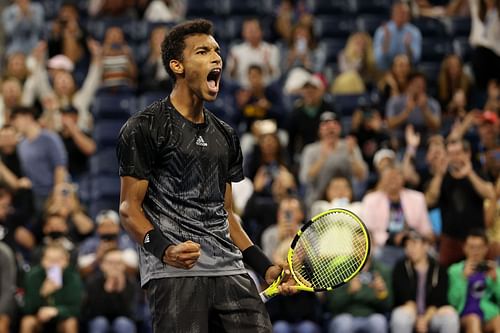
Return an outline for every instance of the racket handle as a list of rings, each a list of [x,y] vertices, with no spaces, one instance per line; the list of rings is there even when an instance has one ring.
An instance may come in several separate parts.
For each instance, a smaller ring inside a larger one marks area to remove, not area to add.
[[[276,280],[264,290],[260,293],[260,296],[263,302],[265,303],[270,299],[279,294],[279,290],[278,287],[280,284],[283,278],[285,273],[284,270],[283,270]]]

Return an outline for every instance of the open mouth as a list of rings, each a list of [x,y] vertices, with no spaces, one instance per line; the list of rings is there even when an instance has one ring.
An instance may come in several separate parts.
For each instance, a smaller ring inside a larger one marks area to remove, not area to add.
[[[219,83],[221,75],[221,69],[219,68],[215,68],[211,70],[207,76],[207,83],[209,90],[213,93],[217,93],[219,89]]]

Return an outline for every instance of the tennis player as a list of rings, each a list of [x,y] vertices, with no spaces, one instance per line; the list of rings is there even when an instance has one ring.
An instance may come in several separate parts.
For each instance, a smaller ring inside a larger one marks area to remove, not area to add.
[[[154,332],[272,332],[272,327],[268,315],[255,286],[244,267],[244,261],[270,284],[281,272],[282,267],[272,265],[268,258],[253,244],[232,213],[232,196],[231,183],[243,180],[242,155],[237,135],[233,129],[204,108],[204,101],[214,101],[218,94],[223,63],[219,46],[213,36],[213,25],[207,20],[193,20],[176,26],[168,34],[161,45],[164,66],[175,83],[169,97],[154,103],[130,118],[121,130],[117,150],[121,183],[120,213],[124,227],[140,245],[140,262],[141,284],[147,291],[152,314]],[[293,293],[293,287],[285,283],[280,287],[283,294]]]

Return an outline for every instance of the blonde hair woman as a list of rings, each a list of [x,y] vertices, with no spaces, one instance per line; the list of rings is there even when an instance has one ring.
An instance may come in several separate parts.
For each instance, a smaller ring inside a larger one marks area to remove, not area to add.
[[[442,62],[438,78],[439,93],[438,97],[440,102],[443,106],[447,106],[452,100],[454,95],[461,89],[467,97],[471,83],[471,79],[463,70],[463,65],[461,60],[458,55],[452,54],[446,57]]]
[[[365,83],[376,79],[377,74],[371,36],[364,32],[356,32],[351,34],[347,41],[345,48],[339,53],[338,60],[340,72],[342,73],[350,71],[357,71]]]

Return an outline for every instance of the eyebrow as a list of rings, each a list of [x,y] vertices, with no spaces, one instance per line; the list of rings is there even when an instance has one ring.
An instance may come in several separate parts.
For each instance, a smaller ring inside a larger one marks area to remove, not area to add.
[[[208,51],[213,48],[216,52],[220,52],[220,48],[217,44],[217,46],[212,46],[203,45],[195,47],[194,51],[203,50]]]

